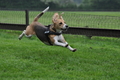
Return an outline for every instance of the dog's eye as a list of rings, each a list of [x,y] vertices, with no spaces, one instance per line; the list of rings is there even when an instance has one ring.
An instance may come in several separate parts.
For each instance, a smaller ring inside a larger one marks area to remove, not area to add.
[[[62,24],[62,22],[58,23],[61,24]]]

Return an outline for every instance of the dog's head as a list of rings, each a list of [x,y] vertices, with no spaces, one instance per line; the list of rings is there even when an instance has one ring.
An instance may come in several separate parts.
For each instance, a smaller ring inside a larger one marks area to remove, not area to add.
[[[54,29],[59,32],[60,31],[67,31],[68,27],[69,28],[67,24],[65,22],[61,14],[60,16],[58,13],[55,13],[53,16],[53,17],[52,21],[54,25]]]

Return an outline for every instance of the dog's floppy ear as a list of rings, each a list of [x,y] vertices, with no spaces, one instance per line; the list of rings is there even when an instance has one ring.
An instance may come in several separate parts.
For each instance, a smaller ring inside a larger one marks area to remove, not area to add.
[[[56,12],[53,16],[52,20],[54,24],[57,20],[58,18],[59,20],[59,14],[57,13]]]

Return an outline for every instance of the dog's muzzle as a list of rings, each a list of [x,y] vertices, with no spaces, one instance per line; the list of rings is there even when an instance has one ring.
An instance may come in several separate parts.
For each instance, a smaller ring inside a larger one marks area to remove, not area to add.
[[[63,32],[66,32],[69,28],[69,27],[66,23],[61,30],[63,30]]]

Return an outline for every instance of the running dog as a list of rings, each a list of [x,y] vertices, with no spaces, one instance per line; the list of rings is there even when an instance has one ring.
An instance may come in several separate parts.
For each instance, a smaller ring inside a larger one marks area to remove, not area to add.
[[[38,20],[47,10],[48,12],[49,7],[46,8],[46,9],[41,12],[41,13],[36,16],[31,24],[27,26],[26,31],[25,29],[19,37],[19,40],[21,40],[24,35],[29,38],[33,36],[31,35],[35,35],[44,43],[50,45],[56,45],[68,48],[70,50],[73,52],[77,51],[76,50],[76,49],[73,48],[69,45],[68,44],[65,40],[62,34],[62,32],[67,30],[68,28],[68,26],[65,22],[62,16],[63,15],[60,15],[57,13],[54,14],[52,20],[53,24],[52,24],[48,26],[47,27],[38,22]]]

